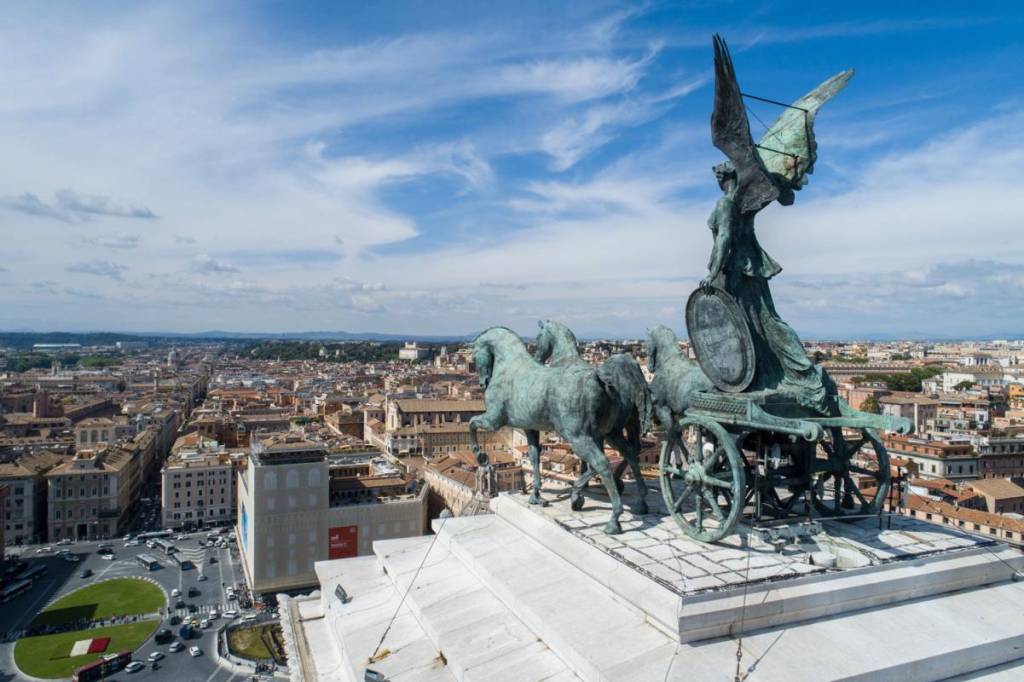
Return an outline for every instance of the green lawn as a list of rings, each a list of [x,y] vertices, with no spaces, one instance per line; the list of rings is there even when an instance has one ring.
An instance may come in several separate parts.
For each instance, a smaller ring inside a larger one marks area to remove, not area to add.
[[[56,601],[36,616],[31,625],[56,624],[70,622],[85,618],[96,619],[119,615],[128,615],[153,613],[166,605],[164,593],[159,587],[147,581],[133,578],[119,578],[92,584],[69,594]]]
[[[251,659],[271,659],[271,653],[260,637],[263,627],[257,626],[256,627],[238,628],[230,630],[228,634],[228,642],[230,651],[236,655]]]
[[[35,677],[56,679],[69,678],[75,669],[99,658],[104,654],[136,649],[154,632],[159,622],[157,619],[100,628],[33,637],[23,638],[17,641],[14,652],[16,666],[24,673]],[[72,647],[77,640],[110,636],[111,641],[106,651],[101,654],[90,654],[74,657],[68,657]]]
[[[246,658],[255,660],[277,658],[267,645],[267,640],[273,639],[275,635],[280,639],[280,626],[275,623],[247,627],[235,628],[228,631],[228,645],[231,652],[236,655]],[[280,648],[280,642],[276,648]]]

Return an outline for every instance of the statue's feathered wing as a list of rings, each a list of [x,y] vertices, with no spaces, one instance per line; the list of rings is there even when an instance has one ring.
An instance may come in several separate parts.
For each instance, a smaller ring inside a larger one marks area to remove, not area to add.
[[[778,197],[779,189],[769,174],[756,150],[750,131],[748,118],[727,45],[716,33],[713,37],[715,72],[715,89],[714,108],[711,119],[712,143],[728,157],[736,169],[738,186],[736,196],[741,212],[757,211]]]
[[[782,204],[792,203],[793,198],[792,191],[797,191],[807,184],[807,175],[813,173],[817,147],[813,131],[813,126],[816,115],[821,106],[846,86],[854,73],[851,69],[835,75],[795,102],[782,113],[760,140],[757,150],[764,167],[782,189],[779,199]]]
[[[813,133],[813,125],[818,109],[844,87],[853,75],[853,70],[844,71],[827,80],[784,111],[755,146],[750,131],[746,110],[728,49],[723,39],[716,33],[713,38],[716,84],[712,128],[712,141],[730,160],[736,169],[738,186],[736,196],[741,212],[757,211],[776,199],[785,205],[793,202],[793,192],[804,186],[816,160],[816,144]]]

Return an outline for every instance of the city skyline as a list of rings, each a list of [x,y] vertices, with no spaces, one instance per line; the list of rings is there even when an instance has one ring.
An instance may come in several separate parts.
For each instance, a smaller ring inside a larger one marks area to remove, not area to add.
[[[0,109],[0,138],[7,153],[0,177],[0,224],[7,256],[0,264],[0,330],[165,332],[346,330],[415,335],[462,335],[500,324],[532,336],[538,318],[562,319],[582,336],[639,337],[658,323],[682,329],[682,305],[701,277],[712,244],[705,223],[716,194],[710,167],[722,157],[710,144],[711,77],[710,34],[718,30],[731,44],[740,82],[748,92],[788,102],[842,68],[858,70],[851,84],[818,118],[819,164],[793,207],[772,206],[759,219],[759,238],[785,269],[772,283],[780,313],[806,338],[924,337],[971,338],[1024,335],[1016,313],[1024,299],[1024,253],[1015,216],[1003,209],[1024,179],[1019,32],[1024,14],[1010,3],[992,3],[976,14],[954,9],[859,8],[845,12],[785,3],[748,10],[680,4],[488,7],[486,12],[458,3],[430,7],[223,5],[185,5],[58,7],[44,14],[12,8],[0,26],[0,80],[12,95]],[[778,113],[767,105],[752,105],[754,133]]]

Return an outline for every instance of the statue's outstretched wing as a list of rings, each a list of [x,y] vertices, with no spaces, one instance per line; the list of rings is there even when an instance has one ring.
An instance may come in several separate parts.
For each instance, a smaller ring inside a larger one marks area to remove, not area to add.
[[[811,174],[816,160],[816,143],[813,132],[813,125],[818,109],[844,87],[855,73],[850,69],[835,75],[784,110],[758,143],[757,151],[765,167],[781,188],[780,203],[789,205],[793,200],[793,192],[802,188],[808,181],[807,175]]]
[[[728,157],[736,169],[738,186],[735,198],[742,212],[757,211],[778,197],[779,189],[766,169],[756,149],[751,135],[746,111],[729,52],[724,40],[716,33],[713,38],[716,83],[714,105],[711,121],[713,144]]]

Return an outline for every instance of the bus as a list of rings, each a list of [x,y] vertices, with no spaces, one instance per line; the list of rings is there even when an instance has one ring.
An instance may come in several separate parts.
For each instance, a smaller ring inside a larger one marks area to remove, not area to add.
[[[168,556],[172,554],[177,551],[177,549],[170,540],[160,539],[153,540],[155,548],[163,551]]]
[[[109,654],[74,671],[71,682],[91,682],[103,679],[108,676],[125,668],[131,660],[131,651],[121,651],[123,652]]]
[[[161,530],[159,531],[144,532],[137,535],[137,539],[144,541],[149,540],[171,537],[173,533],[169,530]]]
[[[151,555],[147,554],[139,554],[136,558],[139,564],[148,570],[157,570],[161,565],[157,559]]]
[[[32,585],[32,581],[28,580],[20,580],[0,590],[0,603],[5,603],[13,599],[23,593],[31,589]]]
[[[47,566],[40,564],[27,569],[17,576],[17,580],[21,581],[25,580],[33,582],[43,576],[47,571]]]

